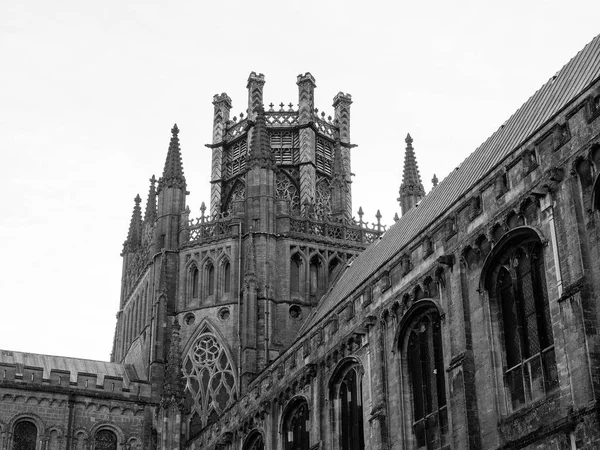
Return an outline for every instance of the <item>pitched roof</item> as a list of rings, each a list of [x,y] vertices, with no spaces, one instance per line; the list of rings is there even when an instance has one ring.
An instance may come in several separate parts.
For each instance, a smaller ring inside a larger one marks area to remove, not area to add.
[[[131,374],[126,372],[125,366],[121,364],[109,362],[67,357],[4,350],[0,350],[0,363],[15,365],[22,368],[24,366],[43,368],[43,378],[50,379],[50,370],[70,371],[70,382],[77,382],[77,373],[89,373],[98,375],[97,384],[103,384],[105,376],[118,377],[123,378],[125,387],[128,386],[129,377]]]
[[[600,35],[597,36],[576,55],[554,76],[535,93],[494,133],[426,196],[417,207],[410,210],[384,234],[380,241],[375,242],[356,258],[316,308],[300,331],[301,334],[316,324],[377,270],[412,241],[420,232],[446,211],[460,198],[481,180],[505,158],[518,148],[532,135],[563,109],[573,102],[580,94],[600,77]]]

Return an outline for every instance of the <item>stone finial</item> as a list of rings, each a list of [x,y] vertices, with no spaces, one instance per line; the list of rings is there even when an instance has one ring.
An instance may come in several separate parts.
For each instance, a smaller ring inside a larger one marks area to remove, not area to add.
[[[257,165],[260,167],[271,167],[273,163],[272,155],[270,145],[270,140],[266,125],[265,111],[262,104],[255,108],[256,115],[254,128],[251,139],[250,150],[250,156],[248,160],[248,166]]]
[[[409,133],[405,138],[406,145],[404,161],[403,176],[402,182],[399,191],[400,196],[398,198],[401,208],[402,215],[406,214],[406,212],[416,205],[425,195],[425,191],[421,179],[415,154],[412,144],[413,140]]]
[[[436,187],[438,184],[438,179],[436,175],[437,174],[434,174],[432,180],[431,180],[433,187]]]
[[[155,223],[157,216],[156,193],[155,185],[157,180],[153,174],[150,180],[150,186],[145,209],[144,218],[144,223]]]
[[[394,222],[398,222],[400,219],[397,212],[396,212],[393,218]]]
[[[171,130],[172,134],[166,159],[162,177],[159,180],[159,191],[164,188],[174,187],[184,189],[185,191],[186,183],[183,171],[181,153],[178,135],[179,133],[179,129],[176,124],[175,124]]]
[[[140,202],[141,204],[141,198],[138,193],[133,201],[135,202],[129,227],[127,239],[124,244],[124,251],[132,251],[136,249],[141,244],[142,228],[142,220]]]

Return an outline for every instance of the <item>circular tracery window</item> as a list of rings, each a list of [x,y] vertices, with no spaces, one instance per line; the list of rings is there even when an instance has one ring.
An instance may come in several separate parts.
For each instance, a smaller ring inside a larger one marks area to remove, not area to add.
[[[205,426],[217,416],[221,414],[224,409],[235,400],[235,381],[234,370],[225,349],[214,334],[206,332],[198,337],[192,346],[183,364],[183,370],[186,381],[186,391],[192,401],[192,409],[198,413],[203,426]]]

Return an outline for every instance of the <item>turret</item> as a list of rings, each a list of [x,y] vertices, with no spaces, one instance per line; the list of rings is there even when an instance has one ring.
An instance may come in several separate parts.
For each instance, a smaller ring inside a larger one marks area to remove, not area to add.
[[[333,104],[335,111],[334,119],[339,129],[340,154],[341,158],[341,173],[347,187],[346,192],[346,198],[344,203],[345,211],[345,218],[349,220],[352,216],[352,196],[350,187],[351,179],[351,157],[350,150],[352,147],[350,137],[350,109],[352,102],[352,98],[350,94],[340,92],[334,97]]]
[[[227,125],[230,119],[230,111],[232,107],[232,103],[231,98],[225,93],[214,95],[213,100],[214,109],[212,149],[211,187],[210,213],[213,217],[221,212],[221,208],[222,198],[221,200],[223,153],[223,147],[222,143],[224,139]]]
[[[425,195],[424,188],[421,179],[414,151],[412,144],[413,140],[409,133],[404,141],[407,143],[405,154],[404,163],[403,177],[399,192],[400,196],[397,200],[399,201],[402,215],[406,214],[409,210],[417,204]]]
[[[299,130],[299,137],[300,147],[299,151],[300,169],[300,202],[303,215],[307,216],[315,200],[316,178],[315,134],[312,128],[307,127]],[[314,121],[314,91],[316,87],[315,79],[309,72],[297,76],[298,94],[298,120],[301,125],[305,125]]]

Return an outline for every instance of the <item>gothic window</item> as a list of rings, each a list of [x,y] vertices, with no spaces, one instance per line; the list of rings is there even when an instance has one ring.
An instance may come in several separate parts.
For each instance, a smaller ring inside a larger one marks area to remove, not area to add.
[[[198,269],[194,264],[191,269],[190,283],[191,283],[190,289],[191,293],[191,298],[194,299],[198,298],[199,294],[198,289],[199,291],[199,271]]]
[[[430,450],[443,448],[448,442],[448,417],[445,385],[441,330],[439,313],[435,310],[429,310],[415,317],[405,334],[406,356],[408,372],[408,380],[412,403],[412,416],[411,421],[415,446],[416,448]]]
[[[290,207],[290,214],[296,216],[300,214],[300,197],[298,188],[284,172],[281,171],[276,174],[276,197],[279,199],[288,200]]]
[[[255,431],[251,432],[245,442],[243,449],[246,450],[265,450],[264,439],[260,432],[255,430]]]
[[[245,185],[239,179],[235,181],[233,186],[226,200],[222,211],[228,215],[230,215],[234,212],[233,210],[234,202],[246,199],[245,198]]]
[[[102,429],[96,433],[94,440],[94,450],[117,450],[117,437],[113,431],[106,429]]]
[[[315,196],[315,214],[317,219],[325,221],[329,220],[331,215],[331,194],[330,183],[328,179],[324,177],[318,177],[316,185]]]
[[[547,292],[541,241],[529,231],[516,246],[514,238],[502,245],[493,260],[487,285],[491,299],[497,303],[503,340],[505,368],[505,381],[510,404],[513,410],[527,403],[538,399],[559,386]]]
[[[29,421],[20,421],[15,425],[13,435],[13,450],[36,450],[37,432],[37,428],[35,424]]]
[[[294,294],[301,294],[301,287],[302,269],[303,265],[301,256],[296,252],[292,257],[290,263],[290,292]]]
[[[310,293],[311,297],[320,298],[324,290],[324,286],[325,282],[324,277],[324,269],[322,261],[319,257],[315,255],[311,260],[309,269],[310,275]]]
[[[284,445],[284,450],[309,450],[309,428],[308,423],[309,417],[308,410],[308,406],[305,400],[298,400],[289,406],[285,414],[282,428]]]
[[[206,263],[205,267],[204,276],[205,274],[206,295],[209,296],[214,295],[215,281],[215,272],[213,263],[210,261]]]
[[[185,358],[183,365],[183,373],[186,380],[186,393],[191,410],[198,415],[199,422],[198,426],[203,427],[217,420],[219,415],[236,399],[236,388],[234,371],[231,360],[224,347],[213,333],[206,329],[194,342]]]
[[[343,450],[365,450],[363,423],[362,392],[362,376],[360,370],[360,366],[355,363],[349,363],[341,366],[331,388],[331,394],[333,398],[333,416],[334,432],[337,437],[339,445],[334,446]]]
[[[231,266],[229,262],[230,261],[225,261],[222,266],[223,272],[222,270],[223,276],[223,292],[228,294],[231,290]]]

